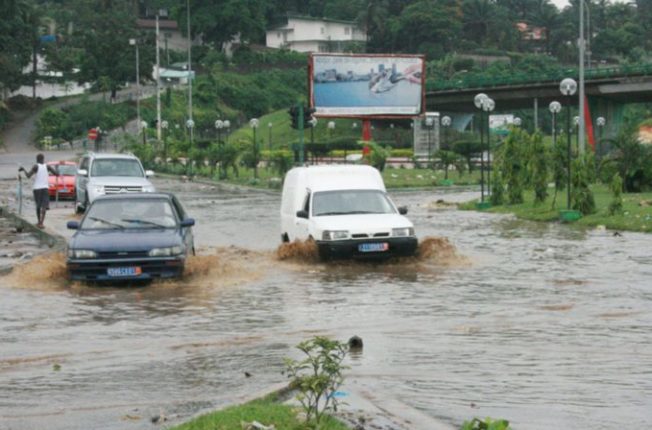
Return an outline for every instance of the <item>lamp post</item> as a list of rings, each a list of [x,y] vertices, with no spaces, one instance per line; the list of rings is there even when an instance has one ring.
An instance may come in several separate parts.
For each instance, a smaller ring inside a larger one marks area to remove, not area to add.
[[[344,150],[344,163],[347,163],[347,150],[348,150],[346,145],[345,143]],[[352,128],[354,133],[357,128],[357,123],[355,122],[352,123]]]
[[[552,129],[553,149],[556,145],[556,115],[560,112],[562,107],[560,103],[556,101],[552,101],[549,105],[549,111],[551,112],[552,116]]]
[[[163,146],[163,158],[164,164],[167,164],[167,130],[169,126],[169,124],[167,120],[162,120],[161,123]]]
[[[221,131],[223,127],[224,129],[224,122],[221,120],[219,119],[215,121],[214,125],[217,131],[218,145],[221,144]]]
[[[431,145],[431,131],[434,125],[434,121],[433,117],[428,117],[428,115],[425,119],[425,125],[428,131],[428,136],[427,134],[428,140],[428,168],[432,168],[431,161],[432,150]]]
[[[133,39],[129,39],[129,43],[131,46],[135,46],[136,62],[136,94],[137,116],[137,123],[140,127],[141,123],[140,108],[140,91],[139,68],[139,48],[136,39],[132,38]]]
[[[272,132],[273,124],[274,123],[270,122],[268,124],[268,148],[270,152],[272,149]]]
[[[147,144],[146,143],[146,132],[148,125],[146,121],[141,121],[140,124],[141,129],[143,138],[143,145]]]
[[[484,202],[484,151],[484,146],[483,137],[484,133],[483,116],[483,108],[484,100],[488,98],[487,94],[482,93],[478,93],[474,98],[474,104],[476,108],[480,109],[480,137],[481,157],[481,202]]]
[[[570,113],[571,97],[577,92],[577,82],[571,78],[566,78],[560,82],[560,92],[566,97],[567,103],[567,119],[566,123],[567,145],[567,209],[570,210],[571,206],[571,136]]]
[[[600,173],[600,169],[603,150],[602,146],[604,125],[606,125],[606,119],[601,116],[596,119],[596,123],[599,129],[599,135],[597,155],[596,169],[598,174]]]
[[[315,157],[314,136],[314,129],[316,126],[318,122],[317,118],[313,117],[308,121],[310,125],[311,146],[313,151],[313,165],[316,161]]]
[[[259,120],[255,118],[252,118],[249,123],[253,131],[253,144],[254,166],[254,178],[257,179],[258,177],[258,170],[257,172],[258,160],[257,146],[256,137],[256,129],[258,128],[259,124]]]
[[[192,173],[192,162],[193,164],[192,157],[192,137],[193,129],[195,125],[194,120],[190,119],[188,119],[185,124],[188,130],[191,137],[190,140],[190,145],[187,158],[188,162],[187,163],[187,170],[189,177]]]
[[[448,146],[449,142],[448,141],[448,128],[452,125],[452,121],[451,117],[444,115],[441,119],[441,124],[444,129],[444,141],[442,147],[447,150],[449,149]]]
[[[574,116],[573,119],[573,124],[575,125],[576,133],[576,148],[578,155],[579,153],[579,135],[580,135],[579,131],[580,117],[578,116]]]
[[[329,144],[329,147],[331,143],[332,144],[332,137],[333,131],[335,128],[335,122],[333,121],[329,121],[327,124],[327,128],[329,132],[329,141],[331,141]],[[333,152],[329,151],[330,155],[330,161],[332,164],[332,153]]]
[[[494,110],[495,106],[495,101],[488,97],[483,100],[482,107],[483,111],[487,113],[486,125],[487,129],[486,128],[487,161],[488,168],[487,171],[487,194],[490,194],[491,186],[491,171],[492,167],[491,150],[491,142],[490,127],[489,123],[490,113]]]

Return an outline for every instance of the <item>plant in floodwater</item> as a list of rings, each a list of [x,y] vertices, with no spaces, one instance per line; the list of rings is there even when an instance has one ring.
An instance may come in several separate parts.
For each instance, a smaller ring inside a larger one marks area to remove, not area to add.
[[[495,420],[487,418],[483,421],[476,418],[472,419],[474,420],[464,422],[461,430],[510,430],[509,422],[503,419]]]
[[[593,214],[596,210],[595,200],[592,192],[589,187],[590,179],[593,170],[587,157],[580,157],[572,162],[573,166],[571,174],[572,181],[571,200],[573,209],[579,211],[584,215]]]
[[[609,215],[614,215],[622,213],[623,207],[622,191],[623,185],[623,181],[621,177],[618,173],[615,173],[610,184],[610,189],[613,195],[613,198],[609,205],[608,209]]]
[[[345,368],[342,363],[348,351],[347,344],[321,336],[317,336],[296,346],[306,356],[303,360],[297,361],[290,359],[285,360],[288,373],[288,377],[292,378],[291,386],[299,392],[296,397],[302,406],[306,414],[306,421],[318,428],[325,412],[332,410],[336,412],[339,402],[335,395],[343,380],[342,372]]]
[[[530,172],[531,184],[535,193],[535,204],[543,203],[548,195],[547,190],[548,169],[547,164],[548,159],[545,146],[544,146],[541,133],[537,131],[532,135],[530,149],[531,153],[530,160]]]

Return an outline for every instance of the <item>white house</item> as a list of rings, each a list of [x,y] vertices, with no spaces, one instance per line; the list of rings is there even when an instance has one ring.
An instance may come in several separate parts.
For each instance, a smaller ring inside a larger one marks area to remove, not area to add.
[[[350,49],[350,42],[365,43],[367,34],[354,22],[310,17],[288,16],[287,23],[267,30],[266,35],[266,46],[273,48],[283,48],[301,52],[343,52]]]

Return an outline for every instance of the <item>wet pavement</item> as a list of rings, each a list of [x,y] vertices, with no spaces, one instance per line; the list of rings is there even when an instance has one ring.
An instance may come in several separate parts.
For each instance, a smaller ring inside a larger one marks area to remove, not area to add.
[[[154,429],[150,418],[164,414],[172,424],[201,412],[233,402],[283,380],[283,357],[300,357],[292,346],[316,334],[345,340],[354,334],[364,338],[364,351],[348,358],[346,390],[371,393],[385,402],[398,401],[422,413],[459,426],[466,418],[491,416],[509,419],[515,429],[602,429],[643,428],[652,423],[652,249],[649,235],[580,229],[571,226],[525,222],[506,216],[458,211],[433,202],[465,200],[476,195],[462,190],[392,193],[395,203],[408,206],[419,237],[446,237],[451,242],[432,240],[433,251],[426,257],[382,264],[315,263],[303,258],[278,260],[280,195],[223,191],[216,187],[158,179],[157,188],[176,192],[197,224],[194,232],[201,256],[190,262],[186,279],[140,287],[96,287],[63,282],[63,256],[38,257],[0,279],[0,429]],[[48,213],[47,228],[60,231],[73,210],[62,207]]]

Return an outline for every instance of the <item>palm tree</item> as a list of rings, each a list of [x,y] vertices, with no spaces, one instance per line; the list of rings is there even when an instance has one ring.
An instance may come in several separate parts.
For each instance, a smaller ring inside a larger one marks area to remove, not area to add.
[[[532,25],[533,24],[544,29],[545,35],[545,44],[547,53],[551,53],[552,34],[557,30],[561,23],[560,16],[556,7],[549,2],[549,0],[538,0],[535,8],[529,14]]]
[[[486,41],[492,22],[495,16],[494,7],[494,3],[490,0],[465,0],[462,6],[463,17],[462,19],[463,27],[469,38],[481,45]]]

